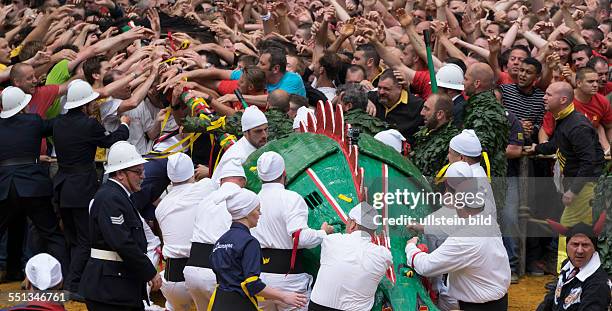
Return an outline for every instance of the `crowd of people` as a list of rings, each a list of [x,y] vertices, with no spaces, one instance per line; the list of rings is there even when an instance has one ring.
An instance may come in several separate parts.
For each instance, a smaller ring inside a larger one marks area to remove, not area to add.
[[[1,93],[0,132],[6,141],[0,148],[0,278],[6,281],[30,280],[29,288],[43,290],[28,272],[27,258],[41,265],[53,282],[44,287],[65,289],[73,300],[85,302],[89,310],[150,310],[149,292],[161,288],[168,310],[256,310],[370,310],[376,288],[389,266],[399,264],[387,249],[370,242],[378,227],[372,220],[377,212],[364,201],[354,206],[343,228],[325,223],[319,228],[308,228],[308,208],[302,196],[286,188],[285,157],[272,151],[260,155],[256,172],[263,185],[259,194],[247,190],[243,164],[253,152],[275,139],[306,129],[322,100],[342,109],[346,123],[390,146],[415,165],[435,189],[487,193],[485,203],[454,210],[441,206],[434,215],[493,215],[500,227],[484,236],[468,236],[462,228],[409,227],[429,240],[430,252],[422,252],[415,237],[406,245],[407,265],[423,276],[432,277],[441,310],[506,310],[509,284],[519,282],[518,245],[519,175],[534,177],[528,201],[533,218],[557,220],[559,237],[527,237],[526,269],[531,275],[559,274],[538,310],[608,310],[610,303],[610,282],[597,253],[597,237],[603,230],[591,208],[597,180],[606,170],[612,139],[612,3],[598,0],[392,0],[300,0],[296,1],[124,0],[16,0],[0,5],[0,73]],[[321,267],[317,276],[308,274],[298,259],[300,249],[321,247]],[[520,159],[528,156],[528,172],[521,171]],[[262,256],[273,264],[261,265]]]

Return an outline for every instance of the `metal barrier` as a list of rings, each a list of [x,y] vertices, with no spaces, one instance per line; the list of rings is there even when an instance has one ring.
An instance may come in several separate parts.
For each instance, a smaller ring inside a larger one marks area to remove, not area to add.
[[[531,210],[529,206],[529,183],[528,185],[529,177],[529,158],[550,159],[556,159],[556,155],[536,155],[538,156],[524,157],[520,158],[519,187],[519,208],[518,212],[519,230],[519,273],[521,276],[525,274],[526,270],[526,245],[527,231],[529,222],[538,223],[544,225],[548,225],[545,221],[536,219],[531,217]],[[604,157],[606,161],[612,161],[612,157],[609,155]]]

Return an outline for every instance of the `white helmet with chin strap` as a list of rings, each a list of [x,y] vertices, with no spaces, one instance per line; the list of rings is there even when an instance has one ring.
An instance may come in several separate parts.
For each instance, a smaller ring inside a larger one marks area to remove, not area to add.
[[[142,164],[148,162],[141,156],[133,145],[126,141],[118,141],[111,146],[109,150],[107,163],[105,166],[105,173],[107,174]]]

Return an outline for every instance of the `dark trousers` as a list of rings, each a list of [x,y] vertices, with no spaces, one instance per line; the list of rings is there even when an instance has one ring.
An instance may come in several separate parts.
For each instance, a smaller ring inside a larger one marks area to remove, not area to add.
[[[308,310],[311,311],[342,311],[340,310],[328,307],[323,306],[316,303],[315,303],[311,300],[308,305]]]
[[[67,261],[65,243],[64,238],[60,230],[57,217],[53,210],[50,197],[35,197],[25,198],[19,196],[14,185],[11,185],[7,198],[4,200],[0,201],[0,232],[5,233],[9,228],[11,231],[11,237],[9,237],[7,248],[9,255],[7,261],[7,271],[16,268],[21,271],[21,265],[20,258],[15,258],[14,254],[21,254],[22,250],[23,237],[25,222],[25,215],[29,218],[36,229],[42,242],[42,247],[41,251],[47,252],[58,260],[64,266]],[[68,271],[64,268],[64,272]]]
[[[228,292],[216,289],[214,296],[215,298],[208,303],[212,304],[212,311],[256,311],[257,309],[251,301],[246,297],[236,292]]]
[[[466,311],[504,311],[508,310],[508,294],[498,300],[486,302],[487,303],[471,303],[467,302],[459,301],[459,306],[461,310]]]
[[[65,283],[66,289],[72,292],[78,292],[80,279],[90,254],[89,241],[89,218],[88,207],[83,208],[60,208],[60,213],[64,227],[65,236],[68,243],[70,260],[68,274]]]
[[[144,310],[144,305],[139,307],[133,307],[114,305],[88,300],[86,300],[86,304],[87,308],[88,311],[140,311]]]

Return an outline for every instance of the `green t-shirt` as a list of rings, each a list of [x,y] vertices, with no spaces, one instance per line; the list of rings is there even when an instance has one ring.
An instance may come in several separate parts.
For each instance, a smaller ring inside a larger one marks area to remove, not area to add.
[[[62,84],[66,82],[71,78],[71,74],[68,67],[69,60],[64,59],[56,64],[50,71],[47,76],[45,85],[57,85]],[[61,110],[60,98],[56,98],[54,102],[45,113],[47,119],[52,119],[60,114]]]

